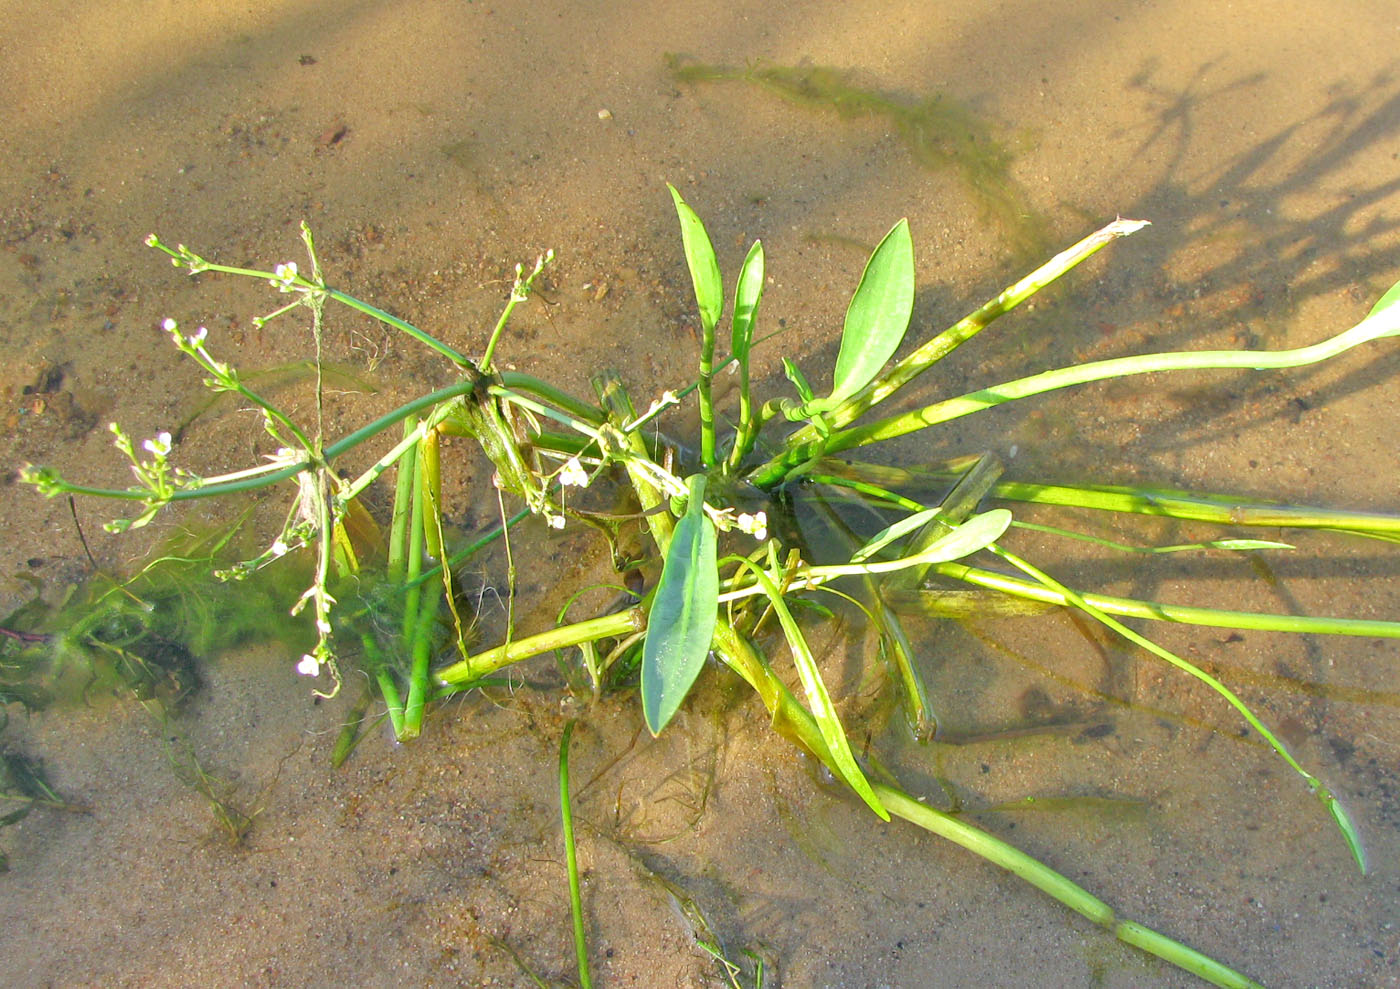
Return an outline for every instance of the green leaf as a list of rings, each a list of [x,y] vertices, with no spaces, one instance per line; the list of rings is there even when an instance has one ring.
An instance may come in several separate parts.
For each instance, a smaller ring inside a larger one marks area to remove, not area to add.
[[[809,405],[806,411],[810,414],[835,408],[866,386],[880,371],[897,349],[907,330],[912,315],[915,279],[912,241],[907,219],[902,219],[891,230],[872,253],[848,308],[830,396]]]
[[[858,563],[868,559],[895,540],[919,528],[942,511],[940,507],[933,507],[910,515],[893,523],[873,536],[851,556],[850,562]]]
[[[1005,533],[1012,520],[1012,513],[1006,509],[993,509],[970,517],[963,523],[952,528],[916,555],[920,563],[933,564],[961,559],[988,547]]]
[[[794,362],[784,356],[782,360],[785,375],[794,386],[805,407],[814,404],[814,394],[809,384]],[[802,410],[794,409],[787,417],[794,421],[801,417]]]
[[[1400,299],[1400,281],[1387,290],[1369,312],[1368,316],[1375,316],[1385,310],[1396,304]]]
[[[674,716],[698,676],[709,651],[717,618],[719,588],[715,527],[704,511],[705,475],[694,475],[687,480],[690,491],[686,513],[676,525],[649,614],[641,672],[641,689],[646,726],[656,736]]]
[[[723,310],[723,287],[717,257],[701,220],[691,207],[685,202],[676,188],[668,183],[679,218],[684,249],[693,284],[704,333],[711,334],[718,323]]]
[[[1005,509],[994,509],[970,517],[962,524],[951,527],[926,547],[910,556],[894,560],[869,562],[868,556],[888,541],[883,541],[872,549],[869,543],[858,552],[859,558],[846,565],[810,567],[809,576],[833,577],[846,575],[894,573],[914,567],[924,567],[958,560],[991,546],[1011,525],[1012,513]],[[870,542],[882,540],[883,532]]]
[[[1360,873],[1364,876],[1368,873],[1368,863],[1359,833],[1349,813],[1336,798],[1327,791],[1324,801],[1336,824],[1341,831]]]
[[[834,764],[828,767],[858,794],[877,815],[888,822],[889,815],[856,762],[832,701],[822,679],[814,657],[776,584],[768,574],[752,563],[748,564],[768,598],[787,640],[804,689],[811,715],[816,722]]]
[[[755,241],[748,253],[741,269],[735,290],[732,329],[731,353],[740,364],[746,366],[752,342],[754,323],[764,287],[765,255],[760,241]]]

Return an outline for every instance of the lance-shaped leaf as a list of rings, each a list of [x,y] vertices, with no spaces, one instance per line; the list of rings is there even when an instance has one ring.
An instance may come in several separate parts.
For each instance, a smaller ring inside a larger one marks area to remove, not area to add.
[[[859,563],[871,558],[882,549],[904,536],[918,529],[940,513],[942,507],[936,506],[912,514],[891,524],[873,536],[851,556],[850,562]]]
[[[875,377],[897,349],[907,330],[912,315],[915,283],[913,248],[907,219],[902,219],[891,230],[872,253],[848,309],[833,379],[833,390],[827,398],[809,404],[806,411],[810,414],[835,408],[858,392]]]
[[[1005,509],[994,509],[970,517],[962,524],[949,527],[926,547],[907,557],[895,560],[870,562],[869,557],[892,541],[890,532],[905,526],[908,520],[901,521],[879,533],[855,554],[852,563],[844,565],[811,567],[808,571],[809,578],[829,579],[836,576],[893,573],[913,567],[927,566],[961,559],[988,547],[998,539],[1012,523],[1012,513]],[[928,521],[919,514],[910,518]]]
[[[716,530],[704,511],[705,476],[696,474],[687,480],[690,492],[687,511],[675,527],[649,614],[641,674],[641,690],[646,724],[653,735],[657,735],[675,714],[702,669],[711,644],[717,617],[719,585],[716,557]]]
[[[765,255],[760,241],[755,241],[748,253],[741,269],[735,291],[732,323],[731,354],[742,366],[747,367],[748,357],[752,342],[754,323],[764,287]]]
[[[712,334],[722,314],[723,302],[723,286],[717,258],[703,223],[695,212],[684,200],[676,189],[668,183],[679,218],[684,249],[693,284],[702,325],[706,334]]]
[[[812,653],[777,586],[769,575],[757,566],[748,564],[765,593],[786,637],[806,695],[810,712],[818,727],[833,761],[829,768],[858,794],[882,820],[889,820],[889,815],[855,760],[846,735]]]

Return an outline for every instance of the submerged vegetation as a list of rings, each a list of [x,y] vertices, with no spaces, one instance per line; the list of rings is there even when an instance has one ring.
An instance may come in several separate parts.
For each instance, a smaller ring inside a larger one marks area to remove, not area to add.
[[[790,66],[754,63],[740,67],[699,62],[681,55],[669,55],[666,61],[673,80],[684,83],[744,82],[798,106],[834,112],[843,119],[875,118],[887,125],[919,167],[930,172],[951,174],[975,205],[983,221],[998,227],[1007,245],[1019,255],[1037,256],[1051,245],[1045,223],[1011,173],[1013,154],[1007,143],[966,104],[943,92],[925,97],[909,97],[861,85],[850,71],[806,63]]]
[[[1400,622],[1255,614],[1107,597],[1069,586],[1010,547],[1020,529],[1076,535],[1019,522],[1014,505],[1036,504],[1209,522],[1231,529],[1221,537],[1157,552],[1283,552],[1288,544],[1239,534],[1251,526],[1304,527],[1395,541],[1400,518],[1174,491],[1007,480],[996,456],[976,452],[906,472],[853,460],[863,448],[1015,400],[1105,378],[1181,369],[1294,367],[1319,361],[1400,330],[1399,286],[1353,328],[1311,346],[1288,351],[1209,351],[1128,357],[1052,370],[872,419],[897,393],[1019,304],[1142,222],[1117,220],[1062,252],[958,322],[892,362],[910,324],[915,288],[912,236],[902,219],[874,249],[850,302],[831,384],[815,388],[792,358],[783,360],[792,396],[756,395],[749,372],[765,278],[764,247],[755,241],[727,294],[704,223],[673,187],[672,194],[702,325],[696,381],[639,406],[616,375],[598,375],[591,399],[568,394],[538,378],[500,367],[495,358],[512,310],[527,300],[550,255],[518,269],[509,301],[480,359],[471,359],[418,329],[327,284],[304,226],[309,273],[288,262],[268,272],[224,266],[152,236],[148,243],[189,273],[213,272],[264,279],[289,299],[271,317],[307,309],[318,354],[329,302],[345,304],[430,347],[456,368],[457,380],[333,441],[270,402],[216,354],[218,341],[166,321],[172,341],[204,370],[208,387],[258,409],[279,450],[269,462],[213,478],[175,467],[168,433],[137,444],[112,427],[138,483],[126,490],[93,490],[31,465],[22,476],[48,495],[77,494],[125,500],[137,509],[113,528],[141,527],[169,505],[285,484],[294,489],[284,525],[260,554],[218,570],[240,582],[302,559],[311,571],[283,603],[309,616],[308,644],[297,668],[331,695],[341,688],[343,662],[367,672],[399,740],[417,737],[434,700],[488,683],[509,665],[549,652],[564,655],[593,696],[616,688],[639,691],[642,720],[654,735],[666,729],[713,657],[743,679],[767,708],[775,731],[815,758],[881,819],[896,817],[953,841],[1029,882],[1129,943],[1222,986],[1253,986],[1251,979],[1157,932],[1117,917],[1109,905],[1015,847],[907,792],[850,744],[849,705],[829,691],[809,640],[813,624],[849,601],[869,620],[911,732],[925,740],[939,731],[919,656],[899,617],[913,607],[951,617],[1000,612],[1004,601],[1072,609],[1215,690],[1318,798],[1362,872],[1366,866],[1357,827],[1328,788],[1226,684],[1122,622],[1124,618],[1400,638]],[[635,593],[595,614],[477,648],[460,570],[468,559],[530,514],[556,529],[577,521],[601,530]],[[56,655],[60,639],[94,656],[143,656],[173,634],[154,624],[160,601],[122,635],[99,634],[134,600],[152,603],[151,588],[114,588],[20,651]],[[466,542],[442,518],[443,437],[470,437],[494,469],[503,524],[487,536]],[[560,778],[581,981],[587,984],[587,949],[573,849],[567,759],[571,723],[560,746]],[[662,429],[668,411],[695,396],[700,428],[693,445],[680,444]],[[394,468],[393,513],[378,522],[360,504],[367,487]],[[849,548],[832,560],[792,523],[797,510],[824,521],[823,546],[845,540]],[[343,476],[345,454],[388,434],[370,468]],[[721,370],[737,375],[734,409],[717,409],[711,382]],[[740,966],[706,933],[700,936],[736,985]],[[208,573],[213,554],[186,553],[179,558]],[[608,493],[608,512],[589,507],[600,488]],[[728,354],[718,351],[728,301]],[[631,500],[630,511],[615,511],[618,490]],[[347,736],[335,753],[343,760],[355,742]],[[195,584],[168,566],[176,587]],[[506,496],[524,504],[509,519]]]

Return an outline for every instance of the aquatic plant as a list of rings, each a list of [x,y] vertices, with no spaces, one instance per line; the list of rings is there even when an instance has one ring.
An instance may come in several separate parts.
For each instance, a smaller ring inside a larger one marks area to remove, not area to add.
[[[289,262],[266,272],[225,266],[152,236],[147,242],[189,273],[215,272],[264,279],[291,300],[264,320],[307,307],[318,352],[327,302],[345,304],[431,347],[454,366],[459,378],[333,442],[294,421],[213,354],[207,333],[164,324],[174,343],[206,372],[206,385],[259,409],[279,451],[269,462],[213,478],[173,467],[166,433],[137,445],[112,427],[138,483],[123,491],[79,486],[42,467],[27,466],[22,477],[48,495],[77,494],[127,500],[138,510],[114,528],[142,526],[169,505],[287,483],[296,488],[284,525],[263,552],[222,572],[241,580],[304,550],[313,572],[291,611],[309,610],[316,643],[303,654],[297,669],[338,691],[341,660],[357,662],[372,676],[399,739],[416,737],[433,700],[486,683],[507,666],[550,651],[574,654],[594,693],[637,679],[643,719],[653,735],[665,731],[712,655],[748,683],[768,710],[775,730],[821,762],[881,819],[896,817],[953,841],[1029,882],[1133,945],[1223,986],[1254,985],[1247,977],[1157,932],[1117,917],[1109,905],[1015,847],[867,772],[855,752],[797,613],[830,614],[821,597],[856,602],[877,634],[911,729],[922,739],[938,731],[913,645],[898,616],[913,601],[941,615],[988,606],[948,588],[976,589],[1035,604],[1075,609],[1213,689],[1293,770],[1331,816],[1361,870],[1366,866],[1357,829],[1337,798],[1226,684],[1118,620],[1122,618],[1400,638],[1400,623],[1245,613],[1108,597],[1068,586],[1005,545],[1021,523],[1007,504],[1032,503],[1247,526],[1319,528],[1394,541],[1400,518],[1164,490],[1002,480],[1003,465],[987,453],[902,472],[849,459],[856,450],[1026,397],[1107,378],[1170,370],[1287,368],[1312,363],[1400,331],[1399,285],[1360,324],[1315,345],[1286,351],[1201,351],[1120,358],[1051,370],[864,422],[864,418],[997,319],[1142,222],[1118,219],[1056,256],[950,327],[890,364],[909,327],[915,290],[912,235],[906,220],[896,223],[871,254],[849,305],[831,384],[818,392],[791,358],[783,362],[795,395],[758,400],[749,373],[766,273],[763,247],[753,243],[727,296],[714,250],[699,215],[671,188],[702,327],[697,379],[680,391],[665,391],[640,412],[616,375],[598,375],[592,401],[572,396],[533,376],[502,369],[493,360],[513,309],[527,300],[551,255],[518,269],[509,300],[480,359],[473,360],[402,320],[326,284],[305,226],[310,273]],[[587,509],[583,490],[616,483],[636,501],[631,518],[650,548],[623,568],[657,575],[644,592],[598,614],[475,649],[457,572],[462,562],[530,513],[557,529],[576,519],[601,529],[615,549],[628,517]],[[443,521],[440,439],[470,436],[494,468],[503,524],[465,546]],[[791,524],[793,510],[807,504],[852,546],[839,560],[822,562]],[[695,394],[700,430],[693,449],[672,442],[659,429],[665,413]],[[396,468],[395,496],[385,535],[357,500],[390,467]],[[1284,552],[1284,542],[1231,536],[1157,551]],[[347,452],[392,430],[400,434],[368,469],[344,478],[337,469]],[[739,380],[732,428],[722,428],[711,382],[732,364]],[[868,508],[876,523],[849,529],[831,504]],[[571,844],[566,729],[560,752],[561,798]],[[785,643],[799,686],[794,691],[768,654]],[[931,478],[944,486],[941,498],[918,500]],[[587,979],[582,924],[575,925],[582,978]],[[727,298],[728,355],[717,351]],[[571,866],[572,904],[578,917],[577,869]],[[507,520],[507,494],[525,505]]]

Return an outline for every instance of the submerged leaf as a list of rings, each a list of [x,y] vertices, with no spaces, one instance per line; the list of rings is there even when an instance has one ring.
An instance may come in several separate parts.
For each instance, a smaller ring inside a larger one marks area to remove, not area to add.
[[[929,565],[962,559],[988,547],[1004,534],[1013,519],[1008,509],[993,509],[970,517],[966,522],[950,528],[918,553],[903,560],[868,565],[864,568],[871,572],[893,572],[910,565]]]
[[[641,689],[646,725],[653,735],[658,735],[679,708],[701,670],[710,647],[717,618],[719,586],[716,558],[716,529],[704,511],[705,476],[697,474],[688,479],[690,494],[686,512],[675,528],[648,618],[641,673]]]
[[[862,562],[902,536],[914,531],[939,514],[941,507],[933,507],[910,515],[891,524],[871,538],[851,556],[851,563]]]

